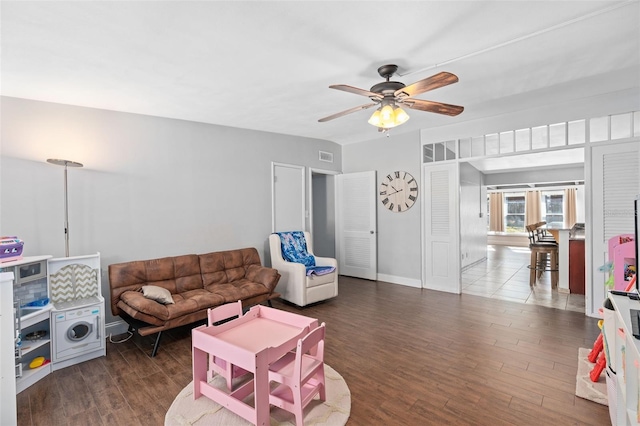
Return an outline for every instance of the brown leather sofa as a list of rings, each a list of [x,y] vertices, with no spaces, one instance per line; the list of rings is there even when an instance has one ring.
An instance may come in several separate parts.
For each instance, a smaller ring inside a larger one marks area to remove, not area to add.
[[[194,254],[140,261],[133,261],[109,265],[109,279],[112,314],[119,316],[128,323],[130,332],[136,331],[142,336],[158,333],[151,357],[155,356],[160,342],[162,331],[203,320],[207,318],[207,309],[224,304],[241,300],[244,308],[267,301],[271,305],[270,300],[279,296],[274,290],[280,278],[277,270],[262,266],[257,250],[253,248],[238,249],[198,255]],[[146,297],[142,291],[142,286],[156,286],[168,290],[174,303],[164,304]]]

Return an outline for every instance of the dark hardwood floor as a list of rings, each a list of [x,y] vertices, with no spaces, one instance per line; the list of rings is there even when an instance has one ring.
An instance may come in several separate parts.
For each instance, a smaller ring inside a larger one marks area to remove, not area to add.
[[[276,301],[273,306],[314,317],[327,323],[326,352],[325,361],[344,377],[351,391],[352,404],[349,425],[610,425],[607,407],[574,396],[578,347],[591,348],[599,332],[596,320],[581,313],[469,295],[457,295],[341,276],[339,294],[335,299],[301,309]],[[163,425],[165,414],[175,397],[191,380],[191,354],[189,329],[178,329],[166,334],[156,358],[148,358],[154,339],[136,336],[123,344],[107,343],[107,356],[56,371],[18,395],[18,425]]]

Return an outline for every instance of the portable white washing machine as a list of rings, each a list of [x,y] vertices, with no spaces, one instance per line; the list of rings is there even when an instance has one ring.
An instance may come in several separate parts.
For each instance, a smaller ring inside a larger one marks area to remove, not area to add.
[[[60,311],[60,306],[56,306],[57,309],[52,312],[53,342],[52,360],[54,366],[62,362],[63,366],[72,365],[95,357],[104,355],[106,343],[103,333],[104,328],[102,324],[104,318],[103,311],[103,301],[89,301],[85,299],[72,302],[66,302],[64,308]]]

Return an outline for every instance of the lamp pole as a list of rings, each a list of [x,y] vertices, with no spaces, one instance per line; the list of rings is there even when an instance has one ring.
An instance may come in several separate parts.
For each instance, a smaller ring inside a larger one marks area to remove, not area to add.
[[[68,209],[68,196],[67,177],[67,173],[68,167],[83,167],[83,164],[76,162],[68,160],[58,159],[47,159],[47,162],[55,165],[64,166],[64,210],[65,220],[64,224],[65,244],[65,257],[69,257],[69,232]]]

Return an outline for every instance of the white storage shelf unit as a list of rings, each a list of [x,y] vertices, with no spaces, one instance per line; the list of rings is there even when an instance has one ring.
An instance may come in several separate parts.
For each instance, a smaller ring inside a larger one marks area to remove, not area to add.
[[[17,390],[18,393],[40,380],[51,372],[51,365],[49,364],[39,367],[33,369],[29,367],[30,362],[36,358],[41,356],[50,362],[51,360],[51,337],[50,316],[51,304],[39,311],[24,315],[20,319],[20,323],[21,345],[19,349],[19,356],[20,362],[16,364]],[[41,333],[44,332],[44,337],[38,338],[34,340],[29,340],[28,337],[31,333]]]
[[[605,321],[605,330],[610,330],[605,335],[609,348],[609,354],[612,358],[609,363],[616,373],[609,380],[614,382],[608,384],[608,391],[609,407],[613,425],[640,425],[640,395],[639,391],[640,383],[640,341],[633,336],[632,330],[630,309],[640,310],[640,301],[632,300],[626,296],[613,295],[609,295],[615,309],[613,316],[616,328],[608,328]]]
[[[41,307],[28,308],[20,307],[29,303],[49,296],[47,280],[47,260],[53,256],[31,256],[18,260],[0,263],[1,272],[12,272],[14,276],[12,293],[13,303],[14,328],[16,333],[15,352],[15,364],[16,392],[19,393],[47,375],[51,372],[51,329],[50,318],[51,304]],[[37,368],[29,368],[30,362],[40,355],[50,362]],[[40,336],[31,340],[28,339],[36,333]]]

